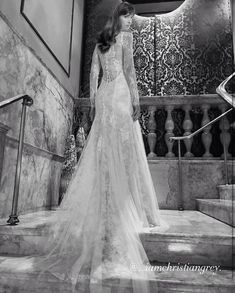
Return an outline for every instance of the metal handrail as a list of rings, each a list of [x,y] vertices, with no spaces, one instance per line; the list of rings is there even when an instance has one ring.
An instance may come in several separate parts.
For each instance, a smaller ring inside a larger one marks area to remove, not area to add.
[[[230,94],[226,91],[225,87],[227,84],[232,78],[235,74],[235,72],[233,73],[227,78],[217,87],[216,92],[227,102],[234,108],[235,106],[235,98]]]
[[[175,136],[169,137],[169,141],[175,140],[173,141],[178,141],[178,165],[179,175],[178,179],[179,181],[179,189],[178,208],[180,210],[184,210],[183,203],[183,195],[182,174],[182,169],[181,148],[181,144],[180,144],[182,140],[190,139],[209,126],[222,118],[234,109],[235,105],[235,98],[230,94],[226,91],[225,87],[226,85],[231,79],[235,74],[235,72],[234,72],[227,78],[216,88],[216,92],[227,102],[233,107],[231,108],[214,119],[207,123],[197,130],[190,134],[185,136],[173,137]],[[225,175],[225,180],[227,185],[228,183],[228,177],[227,160],[227,156],[225,142],[223,138],[224,163]],[[224,128],[224,124],[223,122],[223,126]]]
[[[12,97],[0,102],[0,108],[4,107],[20,100],[25,99],[29,100],[31,99],[32,101],[32,98],[27,95],[23,94],[19,95]]]
[[[232,108],[230,108],[230,109],[220,115],[203,126],[197,130],[190,134],[185,136],[173,137],[168,138],[171,140],[181,140],[190,139],[203,130],[207,127],[224,117],[226,115],[234,109]]]
[[[19,142],[17,156],[16,171],[15,176],[14,189],[12,205],[12,210],[8,220],[7,223],[11,225],[16,225],[19,221],[17,213],[18,203],[19,193],[19,189],[21,170],[22,159],[23,147],[24,134],[25,126],[26,110],[26,106],[31,106],[33,103],[33,99],[29,96],[24,94],[22,95],[18,95],[14,97],[8,99],[2,102],[0,102],[0,108],[2,108],[6,106],[16,102],[20,100],[23,100],[22,105],[22,109],[20,127],[19,138]]]

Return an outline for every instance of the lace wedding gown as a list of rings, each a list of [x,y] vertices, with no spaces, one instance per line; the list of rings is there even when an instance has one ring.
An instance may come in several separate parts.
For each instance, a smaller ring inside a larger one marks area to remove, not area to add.
[[[41,271],[48,271],[60,279],[70,281],[73,285],[71,291],[91,293],[119,292],[148,293],[157,292],[156,283],[153,285],[147,280],[154,279],[154,272],[150,270],[148,259],[139,236],[144,227],[148,227],[152,224],[159,226],[161,222],[157,199],[147,161],[139,122],[132,119],[132,104],[138,104],[139,100],[133,58],[133,37],[130,32],[122,31],[116,36],[116,41],[106,53],[102,54],[96,45],[93,55],[90,76],[91,104],[95,106],[96,114],[84,148],[60,207],[55,213],[53,223],[50,228],[50,237],[45,245],[45,251],[35,264],[35,268]],[[98,76],[102,67],[103,73],[102,81],[98,89]],[[117,280],[111,284],[106,281],[111,278]],[[127,286],[130,291],[125,291]]]

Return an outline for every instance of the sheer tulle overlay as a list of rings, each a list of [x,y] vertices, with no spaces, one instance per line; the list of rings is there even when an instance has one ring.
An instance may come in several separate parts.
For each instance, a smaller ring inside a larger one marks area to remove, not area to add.
[[[115,43],[106,54],[101,54],[96,46],[93,56],[91,71],[91,102],[97,111],[83,151],[68,187],[67,191],[59,208],[54,214],[53,223],[49,228],[50,234],[43,253],[35,262],[35,269],[42,272],[49,271],[58,278],[72,283],[72,292],[102,293],[107,292],[122,292],[145,293],[157,292],[157,284],[149,281],[154,279],[154,273],[150,269],[149,262],[139,236],[144,227],[148,227],[152,224],[157,226],[162,225],[156,195],[147,161],[139,122],[132,119],[133,104],[139,103],[134,72],[132,49],[132,35],[128,32],[120,32]],[[103,78],[97,91],[97,84],[98,74],[101,67],[103,71]],[[125,291],[127,287],[131,291]]]

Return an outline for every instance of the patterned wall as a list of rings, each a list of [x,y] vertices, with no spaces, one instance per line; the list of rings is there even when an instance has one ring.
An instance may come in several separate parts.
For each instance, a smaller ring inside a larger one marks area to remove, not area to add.
[[[170,13],[156,16],[151,18],[136,16],[133,22],[132,27],[134,35],[134,57],[140,94],[144,96],[161,95],[197,94],[214,93],[217,85],[227,76],[233,71],[233,55],[230,0],[186,0],[179,8]],[[102,24],[104,24],[105,16],[97,18],[94,13],[98,5],[102,4],[102,0],[97,1],[89,0],[87,3],[87,30],[85,33],[85,41],[82,87],[85,96],[89,96],[89,76],[91,57],[95,42],[95,37]]]
[[[156,56],[155,51],[154,34],[155,36],[155,22],[153,17],[148,17],[150,18],[145,17],[135,16],[132,25],[134,44],[133,43],[134,51],[134,60],[135,64],[137,81],[140,94],[142,95],[149,96],[154,95],[155,91],[155,86],[156,82],[155,77],[155,60],[154,62]]]

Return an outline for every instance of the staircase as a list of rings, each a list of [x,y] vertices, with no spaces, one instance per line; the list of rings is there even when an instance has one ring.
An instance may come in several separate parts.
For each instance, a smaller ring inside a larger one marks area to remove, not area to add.
[[[140,235],[147,254],[151,262],[152,266],[155,266],[156,279],[152,281],[152,286],[159,286],[159,293],[184,292],[224,292],[233,292],[235,288],[235,284],[232,274],[232,227],[198,211],[161,210],[162,218],[169,226],[159,228],[145,229]],[[41,249],[48,232],[47,228],[51,221],[51,217],[54,211],[43,211],[30,214],[22,215],[20,225],[16,226],[7,226],[4,220],[0,221],[0,292],[9,293],[39,292],[34,290],[33,285],[33,280],[37,277],[37,272],[33,271],[32,267],[27,261],[27,255],[36,255]],[[65,284],[60,282],[50,275],[45,273],[45,281],[41,285],[40,292],[62,292],[64,293],[71,292],[69,288]],[[181,271],[173,270],[172,265],[185,266],[185,270]],[[200,271],[192,271],[192,265],[197,265],[201,267]],[[115,293],[115,289],[108,288],[106,292]]]
[[[234,227],[235,223],[234,221],[235,217],[234,200],[235,200],[234,193],[235,184],[227,184],[225,185],[219,185],[218,188],[219,195],[219,199],[197,199],[197,209],[203,213],[204,213],[218,220],[230,225]]]

